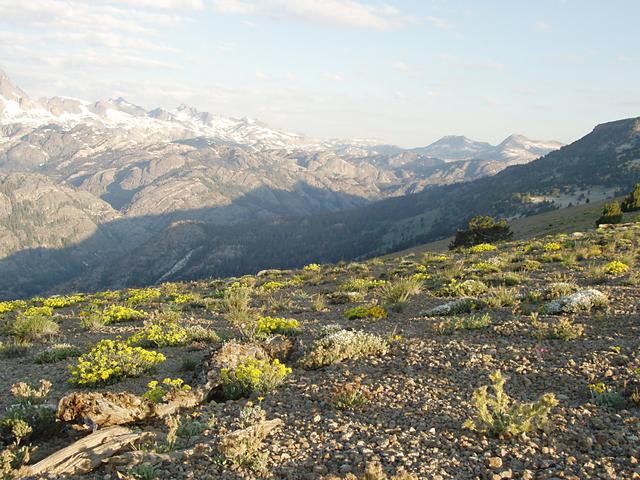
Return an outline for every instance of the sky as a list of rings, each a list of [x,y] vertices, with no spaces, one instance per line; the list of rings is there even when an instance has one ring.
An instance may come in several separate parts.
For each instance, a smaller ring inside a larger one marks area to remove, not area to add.
[[[640,2],[636,0],[383,0],[0,0],[0,67],[32,97],[62,95],[91,100],[120,97],[147,108],[173,108],[183,103],[223,116],[257,118],[275,127],[319,138],[372,138],[407,147],[426,145],[445,135],[462,135],[496,144],[509,134],[518,133],[537,139],[571,142],[587,133],[598,123],[640,115],[640,34],[637,25],[640,14]]]

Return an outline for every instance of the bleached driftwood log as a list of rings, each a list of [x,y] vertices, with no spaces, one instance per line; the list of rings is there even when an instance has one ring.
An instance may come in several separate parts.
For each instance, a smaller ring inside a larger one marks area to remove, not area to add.
[[[203,393],[196,389],[189,392],[183,392],[167,403],[155,404],[143,398],[127,392],[116,393],[106,392],[76,392],[62,398],[59,403],[57,415],[60,420],[67,422],[83,422],[91,428],[126,424],[138,422],[153,418],[160,418],[170,415],[183,408],[193,408],[203,401]]]
[[[142,432],[134,432],[126,427],[112,426],[93,433],[60,450],[33,465],[23,468],[20,473],[22,478],[40,478],[45,474],[53,478],[83,474],[90,472],[101,465],[103,459],[114,455],[138,441],[141,441],[146,434]]]

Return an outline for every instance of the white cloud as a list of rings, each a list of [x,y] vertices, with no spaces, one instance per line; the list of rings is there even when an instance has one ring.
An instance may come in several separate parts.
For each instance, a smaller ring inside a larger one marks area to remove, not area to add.
[[[139,8],[141,7],[146,8],[148,7],[160,9],[194,9],[198,10],[203,9],[205,5],[203,0],[113,0],[114,3],[124,4]]]
[[[394,63],[393,68],[397,70],[404,71],[408,71],[411,69],[409,65],[404,62],[400,62],[402,61]]]
[[[439,28],[443,28],[443,29],[452,27],[451,26],[451,24],[443,18],[435,16],[427,16],[426,19],[428,21],[433,25]]]
[[[342,82],[344,79],[340,74],[328,72],[322,72],[321,76],[326,79],[329,80],[337,82]]]
[[[538,21],[534,23],[533,26],[536,30],[543,31],[549,30],[551,29],[551,25],[549,23],[542,21]]]
[[[377,6],[354,0],[256,0],[252,3],[242,0],[213,0],[213,8],[220,13],[251,14],[257,14],[278,17],[290,17],[330,25],[381,30],[390,30],[400,27],[412,19],[410,17],[402,16],[396,8],[388,5]]]
[[[267,74],[260,70],[256,70],[255,73],[256,78],[264,80],[266,80],[270,78]]]

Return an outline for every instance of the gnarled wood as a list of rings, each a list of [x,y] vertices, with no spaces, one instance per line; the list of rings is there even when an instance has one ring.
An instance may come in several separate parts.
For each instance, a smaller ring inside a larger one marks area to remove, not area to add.
[[[126,392],[115,393],[107,392],[76,392],[62,398],[59,403],[57,415],[60,420],[67,422],[83,422],[92,428],[126,424],[138,422],[157,417],[161,418],[172,414],[182,408],[193,408],[203,401],[203,393],[196,389],[189,392],[182,392],[175,398],[166,403],[155,404],[145,399]]]
[[[21,478],[38,477],[45,474],[55,478],[88,473],[100,466],[103,460],[114,455],[143,438],[146,433],[134,432],[126,427],[114,426],[93,433],[56,452],[48,457],[33,465],[25,467],[21,473]]]

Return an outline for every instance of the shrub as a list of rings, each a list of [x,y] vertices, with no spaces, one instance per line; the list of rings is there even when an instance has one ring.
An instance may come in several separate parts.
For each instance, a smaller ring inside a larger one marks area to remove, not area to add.
[[[260,316],[257,320],[259,333],[271,335],[272,334],[284,334],[286,335],[294,333],[299,329],[300,325],[298,320],[291,318],[274,317],[266,316]]]
[[[489,243],[480,243],[469,248],[469,252],[472,253],[480,253],[493,251],[497,249],[497,247]]]
[[[573,293],[578,290],[578,286],[574,283],[562,282],[556,282],[552,283],[545,288],[543,294],[544,298],[549,299],[554,299],[569,295]]]
[[[235,399],[255,393],[266,393],[272,391],[284,382],[284,380],[293,370],[287,367],[276,358],[272,361],[253,359],[249,359],[232,369],[225,368],[221,369],[220,373],[223,391],[228,399]]]
[[[467,230],[458,230],[454,239],[448,248],[453,249],[459,247],[469,247],[484,243],[490,243],[511,238],[513,234],[507,221],[503,220],[496,221],[495,219],[489,216],[476,216],[469,221]]]
[[[321,271],[321,267],[320,265],[316,263],[312,263],[305,266],[304,266],[303,270],[309,272],[319,272]]]
[[[0,358],[14,358],[26,355],[31,347],[31,343],[24,341],[19,341],[15,340],[9,343],[0,342]]]
[[[606,274],[613,275],[623,275],[629,271],[629,266],[621,261],[616,260],[608,263],[604,266],[604,270]]]
[[[373,318],[377,319],[382,318],[386,318],[388,315],[386,311],[383,307],[376,305],[372,305],[370,306],[359,306],[349,309],[344,312],[345,317],[350,320],[358,319]]]
[[[40,364],[49,364],[61,361],[71,357],[76,357],[80,355],[80,349],[68,344],[56,344],[38,353],[35,358],[35,363]]]
[[[418,279],[410,277],[403,277],[392,281],[383,285],[379,286],[376,293],[381,299],[383,304],[389,306],[395,310],[402,310],[412,296],[418,295],[422,290],[422,282]]]
[[[534,313],[532,316],[532,325],[535,330],[535,337],[541,339],[551,339],[574,340],[583,335],[584,331],[584,326],[573,322],[569,317],[562,317],[556,321],[544,323],[538,320],[538,316]]]
[[[640,210],[640,183],[636,183],[631,193],[626,197],[624,199],[621,205],[621,210],[624,212],[630,212]]]
[[[344,282],[340,285],[339,290],[345,292],[356,292],[363,293],[373,288],[378,287],[387,283],[383,280],[377,280],[369,278],[353,278]]]
[[[221,340],[216,332],[208,328],[204,327],[200,325],[193,325],[186,328],[187,338],[187,342],[196,342],[213,343]]]
[[[179,322],[176,314],[166,312],[153,316],[150,320],[146,321],[144,327],[137,332],[128,339],[129,344],[147,347],[159,347],[176,346],[184,344],[190,339],[187,331]]]
[[[27,383],[21,382],[12,385],[11,394],[14,400],[12,404],[0,418],[0,438],[12,437],[17,442],[31,437],[48,436],[54,433],[56,429],[55,414],[55,407],[44,405],[51,390],[52,384],[46,380],[40,380],[39,387],[33,387]]]
[[[464,427],[480,433],[505,438],[510,437],[542,428],[547,424],[549,411],[559,403],[553,393],[544,394],[536,402],[528,403],[517,403],[510,399],[504,391],[505,380],[500,371],[496,371],[489,376],[492,382],[493,394],[488,393],[488,386],[483,386],[474,391],[473,402],[476,412],[475,417],[466,421]]]
[[[622,220],[623,214],[619,202],[613,201],[614,202],[606,203],[603,207],[602,213],[596,222],[596,226],[603,224],[613,224],[618,223]]]
[[[479,295],[487,291],[488,288],[482,281],[471,279],[460,282],[455,279],[451,279],[448,285],[444,286],[439,292],[441,296],[449,296],[453,297],[460,296],[474,296]]]
[[[440,335],[448,335],[458,330],[473,330],[483,328],[491,324],[491,319],[490,314],[486,313],[482,315],[472,314],[466,317],[454,317],[448,320],[438,322],[433,325],[433,330]]]
[[[118,339],[114,340],[106,339],[100,341],[87,353],[78,358],[77,365],[71,367],[72,382],[79,385],[92,386],[110,383],[124,377],[136,377],[150,370],[156,365],[165,361],[165,356],[158,352],[150,351],[140,347],[134,347],[129,344]]]
[[[519,297],[517,289],[504,287],[505,286],[499,286],[497,287],[492,287],[488,292],[484,299],[490,307],[498,308],[507,306],[511,306],[517,303]]]
[[[104,310],[102,316],[103,316],[104,324],[108,325],[109,324],[130,321],[140,320],[147,317],[148,314],[146,312],[123,306],[115,305],[111,305]]]
[[[618,392],[605,385],[605,384],[601,382],[596,384],[589,384],[588,387],[593,401],[596,405],[613,408],[619,408],[623,406],[625,402],[623,396]]]
[[[306,368],[318,368],[351,359],[374,355],[381,355],[387,353],[389,348],[388,341],[376,335],[360,331],[356,331],[342,330],[338,328],[325,329],[325,334],[319,338],[301,360],[301,364]]]
[[[15,337],[21,341],[39,341],[44,339],[48,339],[58,334],[60,329],[58,323],[51,319],[51,313],[46,313],[52,310],[48,307],[32,307],[21,314],[14,320],[10,327],[10,331]]]
[[[237,285],[224,290],[223,302],[223,306],[226,312],[226,318],[239,332],[245,338],[251,340],[255,338],[258,332],[258,325],[254,314],[250,307],[251,299],[251,288]]]

